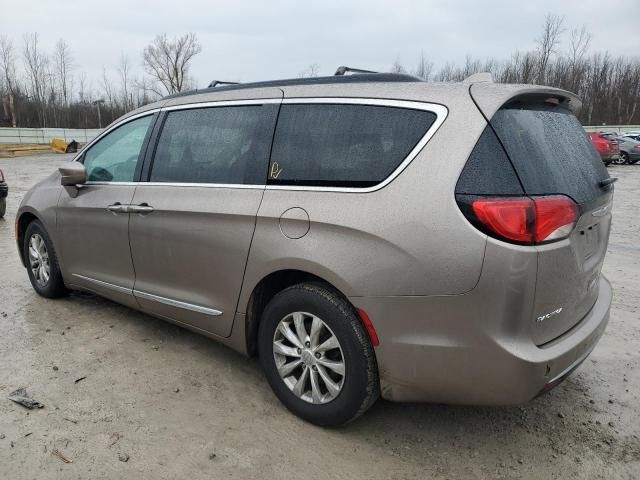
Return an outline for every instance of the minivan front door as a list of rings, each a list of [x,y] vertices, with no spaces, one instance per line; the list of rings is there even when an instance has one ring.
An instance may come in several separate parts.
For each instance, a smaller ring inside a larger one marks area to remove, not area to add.
[[[246,105],[209,106],[205,108],[178,107],[165,113],[154,156],[149,170],[149,181],[140,183],[134,194],[130,224],[130,244],[136,276],[134,294],[140,306],[147,312],[221,336],[229,336],[232,327],[249,251],[255,228],[256,216],[264,191],[270,146],[280,98]]]
[[[110,132],[95,143],[81,157],[87,172],[87,182],[76,190],[63,191],[58,205],[57,216],[57,227],[64,278],[68,284],[94,291],[103,296],[132,307],[138,307],[132,292],[135,277],[130,253],[128,233],[129,217],[127,207],[132,201],[135,190],[134,180],[147,134],[154,119],[153,115],[147,115],[123,124]]]

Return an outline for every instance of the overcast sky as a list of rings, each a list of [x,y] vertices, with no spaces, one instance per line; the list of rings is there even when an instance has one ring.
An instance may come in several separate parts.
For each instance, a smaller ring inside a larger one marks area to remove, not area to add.
[[[321,74],[332,74],[337,66],[346,65],[387,71],[396,59],[412,70],[421,52],[438,67],[449,61],[462,62],[466,54],[483,59],[490,56],[500,59],[508,56],[516,49],[533,49],[546,13],[564,15],[567,28],[585,25],[593,35],[591,50],[607,50],[616,55],[640,56],[640,12],[638,0],[595,0],[465,1],[397,0],[393,1],[359,0],[326,0],[319,2],[284,1],[148,0],[0,0],[0,33],[9,34],[20,46],[24,32],[39,32],[43,48],[51,51],[59,38],[63,37],[72,49],[76,72],[86,71],[94,89],[98,89],[103,65],[114,72],[122,53],[127,55],[137,74],[141,74],[141,52],[157,33],[165,32],[171,36],[191,32],[196,33],[204,50],[193,60],[192,75],[200,88],[213,79],[245,81],[295,77],[311,63],[319,64]]]

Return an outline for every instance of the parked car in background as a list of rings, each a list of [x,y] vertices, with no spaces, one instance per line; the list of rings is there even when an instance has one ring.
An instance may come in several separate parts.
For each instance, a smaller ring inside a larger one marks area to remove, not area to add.
[[[600,132],[589,132],[589,136],[593,145],[599,154],[606,166],[612,163],[620,163],[620,150],[617,141],[607,138],[608,133]]]
[[[617,137],[616,140],[619,146],[621,163],[630,164],[634,164],[640,161],[640,141],[631,137],[621,136],[623,137]]]
[[[68,163],[32,188],[25,196],[16,217],[17,245],[34,290],[49,299],[73,290],[87,290],[202,333],[248,355],[257,355],[275,395],[295,414],[318,425],[342,425],[363,413],[381,396],[392,401],[500,405],[525,402],[557,385],[585,360],[602,336],[608,321],[613,290],[601,271],[610,232],[613,182],[575,115],[581,103],[575,95],[556,88],[494,84],[481,75],[456,84],[427,83],[406,74],[372,74],[296,79],[211,88],[178,94],[145,106],[117,120]]]
[[[4,217],[6,210],[6,199],[8,195],[8,187],[3,173],[0,169],[0,218]]]
[[[622,137],[629,138],[640,141],[640,132],[636,131],[632,131],[630,132],[626,132],[622,134]]]

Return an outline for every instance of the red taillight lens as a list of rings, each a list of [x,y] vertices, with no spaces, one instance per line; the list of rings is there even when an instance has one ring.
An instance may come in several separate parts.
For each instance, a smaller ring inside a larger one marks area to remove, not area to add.
[[[576,204],[570,198],[563,196],[551,196],[545,197],[534,198],[536,212],[535,231],[535,242],[539,243],[564,238],[568,236],[573,229],[578,218],[578,210]]]
[[[504,240],[522,244],[538,244],[565,238],[570,234],[574,227],[578,217],[578,210],[576,204],[569,198],[565,196],[543,196],[543,197],[493,198],[481,198],[473,200],[471,204],[473,212],[478,222],[483,226],[486,233]]]
[[[633,147],[633,148],[637,150],[640,150],[640,144],[638,144]]]
[[[491,199],[481,199],[473,201],[472,206],[474,212],[478,220],[492,232],[505,239],[512,240],[521,243],[533,243],[533,232],[532,226],[534,222],[535,212],[534,204],[532,200],[528,198],[500,199],[493,198]]]

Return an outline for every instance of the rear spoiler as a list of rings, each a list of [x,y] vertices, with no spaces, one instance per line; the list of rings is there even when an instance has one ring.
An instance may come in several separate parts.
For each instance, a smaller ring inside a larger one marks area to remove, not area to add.
[[[550,101],[555,99],[560,104],[567,108],[577,115],[582,107],[582,102],[576,95],[568,91],[552,87],[532,85],[508,84],[496,84],[492,82],[482,81],[471,83],[469,89],[470,95],[481,111],[487,119],[492,118],[496,111],[511,100],[517,97],[541,97],[548,96]]]

